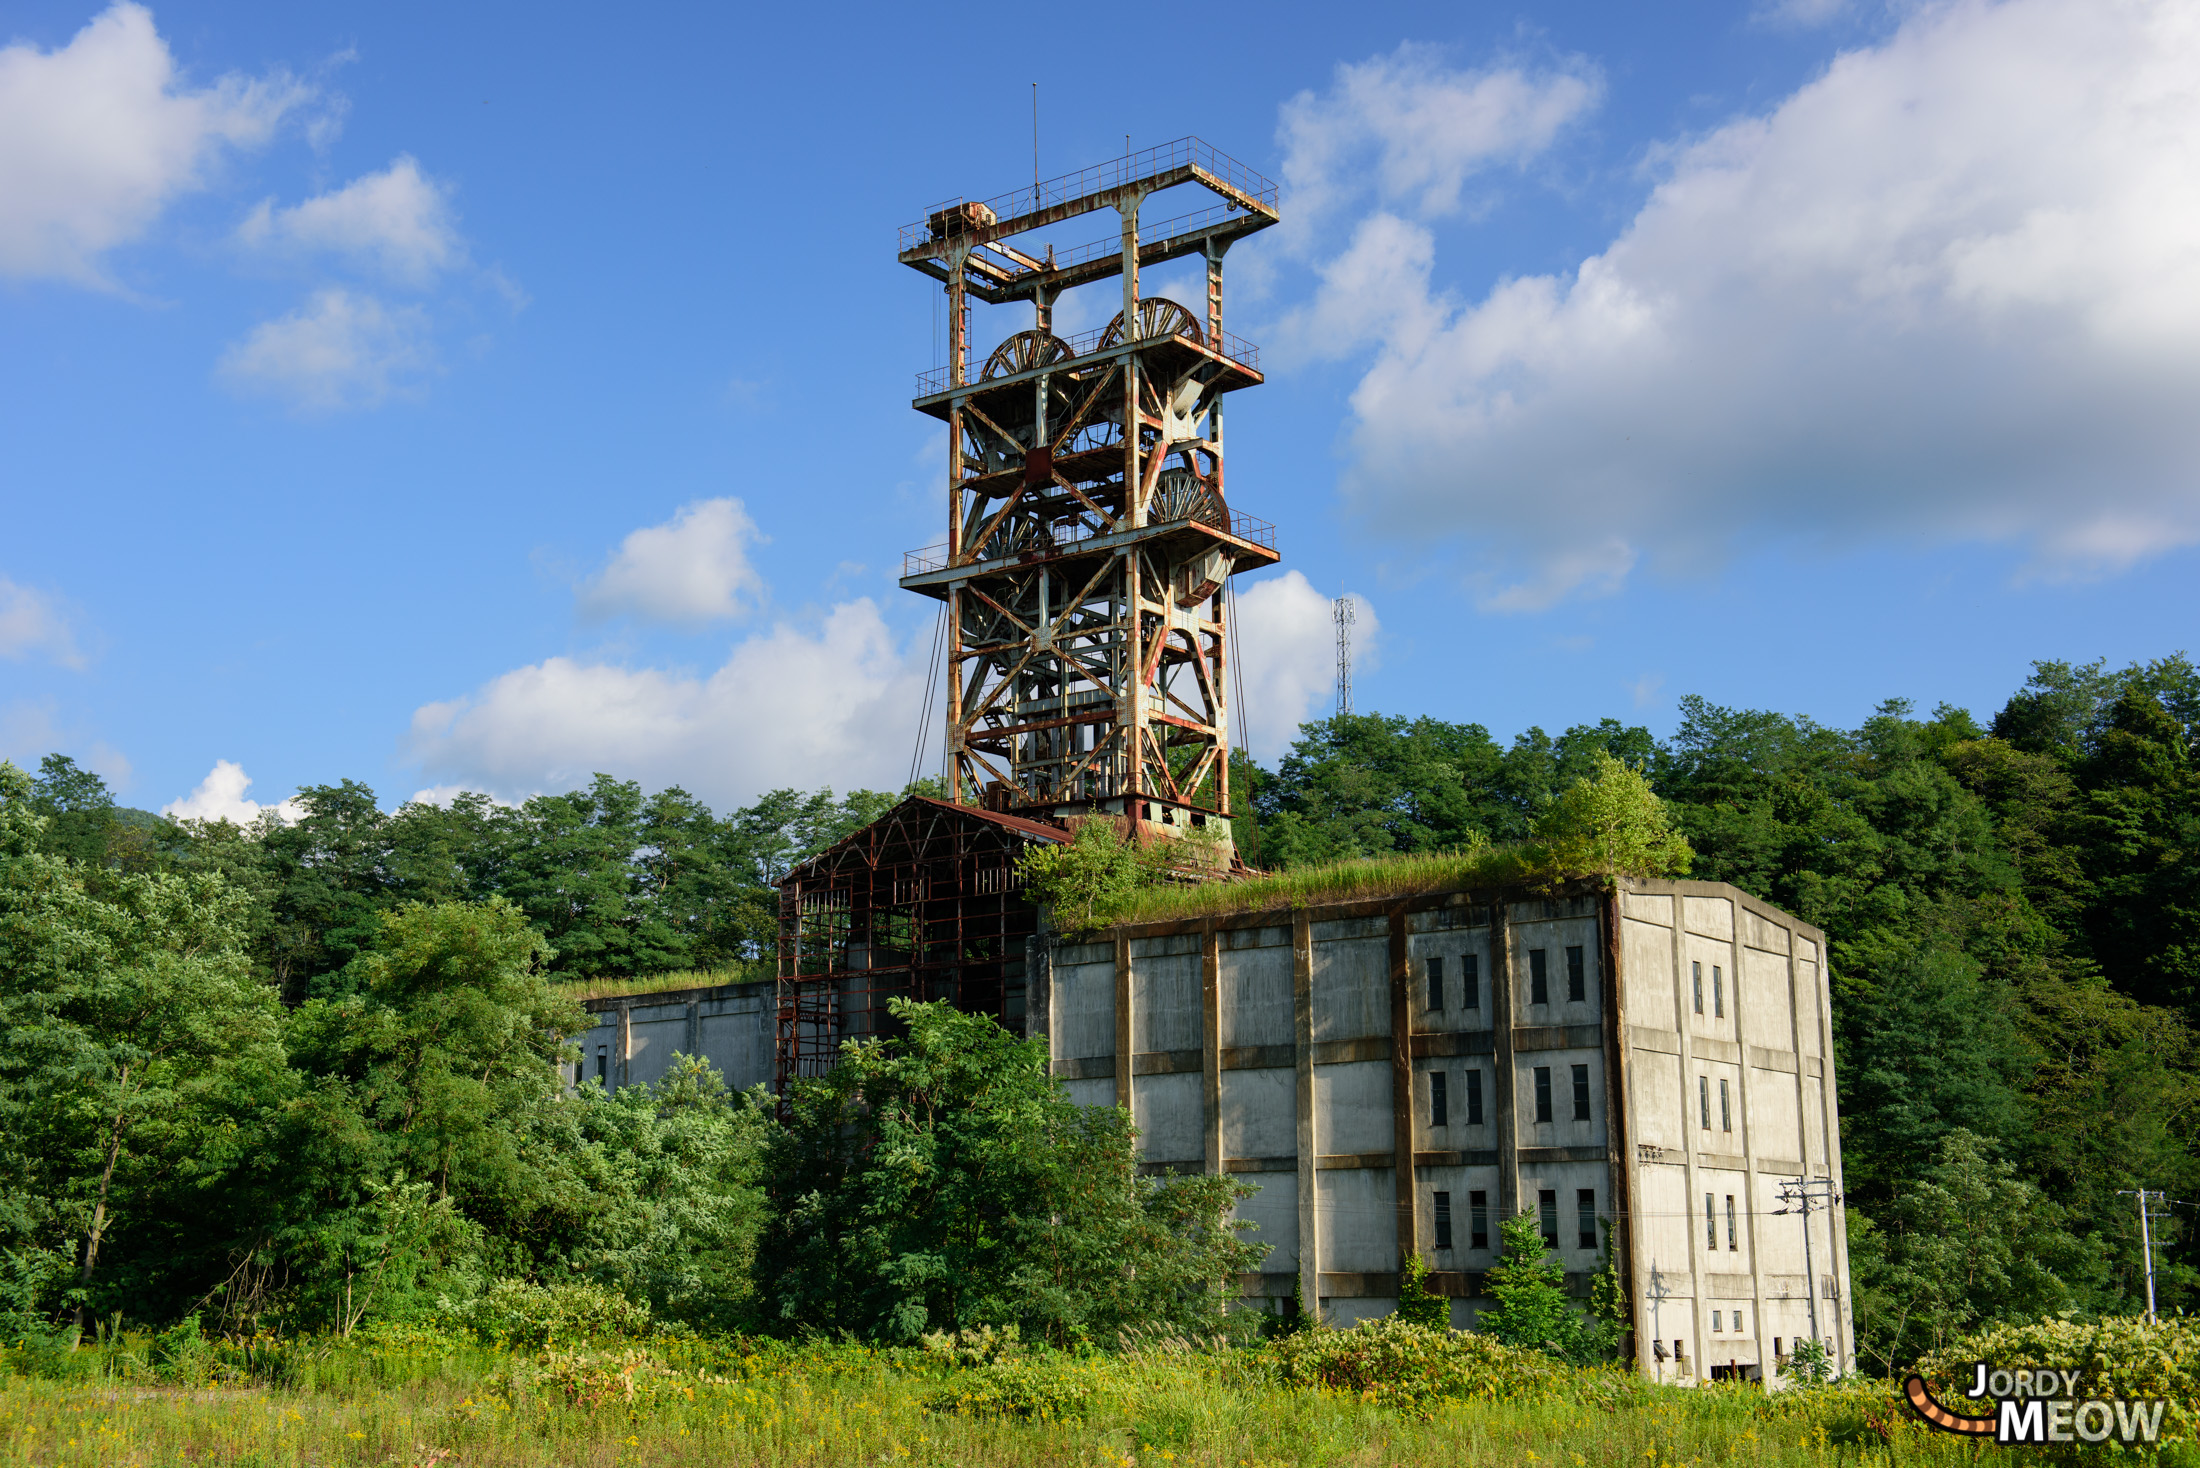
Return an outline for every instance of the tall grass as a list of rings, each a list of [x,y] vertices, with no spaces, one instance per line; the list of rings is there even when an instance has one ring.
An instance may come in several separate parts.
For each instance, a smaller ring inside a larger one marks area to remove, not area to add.
[[[1884,1385],[1832,1390],[1814,1401],[1768,1399],[1755,1387],[1625,1387],[1606,1400],[1493,1398],[1447,1404],[1422,1421],[1349,1394],[1284,1388],[1248,1369],[1244,1352],[1143,1352],[1061,1361],[1054,1369],[1091,1380],[1090,1405],[1070,1420],[965,1409],[990,1367],[961,1367],[845,1346],[727,1355],[696,1369],[670,1352],[646,1375],[638,1349],[527,1356],[463,1346],[397,1352],[322,1342],[268,1378],[166,1380],[118,1369],[68,1379],[0,1378],[0,1466],[214,1462],[297,1468],[307,1464],[535,1468],[557,1465],[761,1465],[918,1464],[1240,1468],[1244,1465],[1447,1465],[1492,1463],[1651,1468],[1680,1464],[1977,1463],[1996,1451],[1930,1435],[1894,1412]],[[572,1382],[592,1371],[610,1390],[576,1391]]]
[[[1553,875],[1538,864],[1539,848],[1526,843],[1476,847],[1460,852],[1421,853],[1357,859],[1292,869],[1240,881],[1149,887],[1126,899],[1111,921],[1126,924],[1404,896],[1521,881]]]
[[[636,976],[599,976],[565,981],[562,991],[582,1000],[661,993],[770,979],[776,974],[775,962],[767,959],[735,962],[713,969],[680,971]]]

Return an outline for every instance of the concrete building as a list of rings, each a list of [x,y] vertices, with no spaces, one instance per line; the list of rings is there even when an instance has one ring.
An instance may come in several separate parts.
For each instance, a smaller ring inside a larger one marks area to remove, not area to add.
[[[1337,1324],[1393,1310],[1404,1250],[1419,1251],[1460,1327],[1472,1324],[1506,1215],[1535,1211],[1576,1292],[1586,1294],[1605,1222],[1634,1312],[1640,1369],[1668,1381],[1764,1372],[1800,1338],[1823,1338],[1844,1372],[1854,1363],[1841,1209],[1841,1168],[1822,933],[1725,884],[1671,881],[1580,882],[1550,892],[1454,892],[1130,926],[1075,943],[1032,940],[1022,1024],[1048,1040],[1052,1070],[1081,1103],[1130,1107],[1149,1171],[1223,1171],[1259,1188],[1239,1210],[1273,1252],[1242,1288],[1277,1308],[1295,1292]],[[600,1022],[583,1040],[582,1072],[615,1085],[656,1080],[675,1051],[706,1056],[740,1089],[773,1078],[773,985],[765,982],[592,1002]]]
[[[1642,1370],[1669,1379],[1762,1372],[1799,1337],[1821,1337],[1846,1370],[1853,1357],[1841,1212],[1782,1204],[1799,1180],[1839,1194],[1840,1160],[1822,933],[1724,884],[1630,881],[1614,892],[1580,881],[1549,894],[1458,892],[1125,927],[1054,951],[1032,967],[1029,1029],[1048,1035],[1054,1071],[1081,1102],[1130,1107],[1149,1169],[1228,1172],[1260,1188],[1241,1208],[1273,1251],[1247,1293],[1315,1302],[1336,1323],[1393,1310],[1405,1251],[1419,1252],[1462,1327],[1473,1321],[1504,1216],[1533,1210],[1578,1292],[1586,1294],[1605,1219],[1634,1309]]]

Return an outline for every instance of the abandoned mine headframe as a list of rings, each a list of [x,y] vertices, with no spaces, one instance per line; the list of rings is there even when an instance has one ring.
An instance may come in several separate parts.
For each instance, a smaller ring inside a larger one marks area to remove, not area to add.
[[[794,870],[781,886],[775,1081],[825,1071],[844,1040],[883,1033],[888,998],[942,999],[1019,1027],[1024,1017],[1026,946],[1037,920],[1016,879],[1016,856],[1031,843],[1064,840],[1073,817],[1113,818],[1135,840],[1169,839],[1199,828],[1231,863],[1229,577],[1276,563],[1274,526],[1231,509],[1224,486],[1224,397],[1262,381],[1256,349],[1223,330],[1223,258],[1235,240],[1278,222],[1276,185],[1195,139],[1181,139],[983,202],[956,198],[901,231],[898,260],[945,286],[948,362],[920,375],[915,408],[947,424],[947,540],[906,557],[902,587],[943,602],[947,800],[915,799]],[[1054,331],[1055,308],[1070,291],[1119,279],[1121,308],[1104,327],[1066,338]],[[1204,312],[1140,291],[1141,271],[1188,256],[1205,261]],[[970,323],[972,302],[1031,305],[1032,317],[974,365]],[[1044,233],[1111,209],[1119,228],[1095,242],[1060,250]]]

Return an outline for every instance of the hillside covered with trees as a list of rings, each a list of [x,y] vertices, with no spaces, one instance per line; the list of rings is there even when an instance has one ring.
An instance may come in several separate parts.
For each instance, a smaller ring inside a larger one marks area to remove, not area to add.
[[[776,1204],[790,1161],[766,1162],[776,1124],[697,1068],[661,1088],[557,1102],[548,1061],[579,1019],[561,980],[723,968],[757,958],[770,938],[782,872],[887,807],[890,794],[781,791],[720,817],[677,788],[652,794],[612,778],[508,807],[478,795],[384,812],[372,790],[351,781],[302,789],[295,824],[180,824],[117,806],[99,779],[56,755],[0,795],[0,1314],[167,1321],[194,1310],[267,1309],[326,1326],[517,1281],[582,1280],[702,1324],[746,1308],[757,1263],[803,1253]],[[1520,839],[1606,753],[1640,767],[1695,851],[1692,876],[1734,882],[1830,933],[1859,1321],[1872,1365],[1904,1362],[1993,1321],[2130,1311],[2143,1292],[2133,1187],[2200,1199],[2200,672],[2181,656],[2119,671],[2048,663],[1991,718],[1891,701],[1853,731],[1687,699],[1672,739],[1612,720],[1500,742],[1479,726],[1369,714],[1312,722],[1274,770],[1239,763],[1254,811],[1239,833],[1249,859],[1279,869]],[[2164,1307],[2200,1304],[2200,1256],[2190,1208],[2172,1210],[2157,1257]]]

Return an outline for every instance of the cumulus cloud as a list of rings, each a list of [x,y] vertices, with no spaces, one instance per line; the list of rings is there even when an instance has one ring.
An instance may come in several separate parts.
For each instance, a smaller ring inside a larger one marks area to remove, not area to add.
[[[364,176],[343,187],[284,209],[264,200],[239,227],[238,239],[250,248],[299,254],[324,251],[343,256],[397,280],[419,286],[463,262],[466,250],[451,218],[447,189],[422,173],[412,156],[400,156],[384,171]]]
[[[70,625],[52,597],[0,575],[0,658],[19,661],[38,655],[64,667],[80,668],[85,664]]]
[[[1566,58],[1552,65],[1502,64],[1483,69],[1448,68],[1438,47],[1407,43],[1389,55],[1338,66],[1328,92],[1302,92],[1283,105],[1280,130],[1285,156],[1282,172],[1288,198],[1284,215],[1286,236],[1302,241],[1313,236],[1330,214],[1371,193],[1378,204],[1431,218],[1461,210],[1469,178],[1489,169],[1522,165],[1550,147],[1565,128],[1597,106],[1603,88],[1599,72],[1582,58]]]
[[[413,389],[436,365],[426,313],[417,307],[389,307],[373,296],[333,287],[316,293],[304,308],[260,325],[224,354],[217,370],[234,386],[279,397],[306,411],[324,411],[371,406]]]
[[[1238,712],[1238,736],[1247,742],[1256,759],[1272,761],[1287,750],[1302,722],[1333,712],[1336,668],[1333,599],[1314,588],[1301,572],[1294,570],[1244,587],[1236,593],[1236,635],[1246,699]],[[1379,649],[1380,623],[1367,599],[1351,593],[1354,605],[1352,636],[1354,674],[1373,670]]]
[[[271,813],[287,824],[302,819],[307,812],[294,796],[274,805],[264,805],[245,797],[253,781],[238,763],[219,759],[209,773],[189,794],[162,807],[161,814],[177,820],[227,820],[241,826],[250,825],[264,813]]]
[[[572,787],[603,770],[652,785],[678,783],[714,805],[733,807],[777,786],[898,789],[904,779],[924,681],[925,646],[899,647],[872,600],[861,599],[836,606],[813,631],[786,623],[743,640],[718,669],[703,676],[558,657],[500,675],[466,697],[421,706],[410,724],[410,753],[432,777],[506,795]]]
[[[0,49],[0,273],[108,286],[99,256],[141,234],[173,199],[202,186],[207,168],[225,147],[250,147],[266,141],[283,117],[309,98],[311,90],[280,72],[258,80],[231,75],[204,89],[187,89],[148,9],[118,2],[84,27],[66,46],[48,52],[20,41]]]
[[[579,600],[583,615],[598,618],[628,614],[658,621],[693,624],[740,617],[763,595],[764,585],[749,556],[748,545],[762,539],[739,498],[715,498],[685,505],[668,522],[632,531],[604,569],[582,587]]]
[[[1393,269],[1339,257],[1307,319],[1369,313],[1386,326],[1352,401],[1357,424],[1345,491],[1378,527],[1453,533],[1477,549],[1471,579],[1492,608],[1523,610],[1619,586],[1638,554],[1672,569],[1713,561],[1740,536],[1981,538],[2027,545],[2042,575],[2099,575],[2200,534],[2200,175],[2200,14],[2177,0],[1958,0],[1917,9],[1882,43],[1849,52],[1772,110],[1662,150],[1662,181],[1617,240],[1571,273],[1511,279],[1466,302],[1431,285],[1432,237],[1402,217],[1362,227],[1390,232]]]

